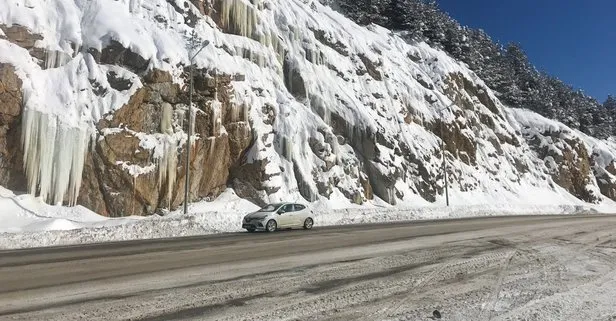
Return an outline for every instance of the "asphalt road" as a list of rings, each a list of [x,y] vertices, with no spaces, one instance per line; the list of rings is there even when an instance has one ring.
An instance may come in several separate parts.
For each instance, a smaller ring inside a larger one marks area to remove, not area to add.
[[[325,319],[349,319],[354,311],[368,302],[376,305],[360,314],[365,316],[378,309],[379,300],[367,295],[374,287],[367,284],[377,279],[381,282],[402,272],[421,276],[422,271],[440,274],[453,260],[470,259],[481,263],[469,269],[491,271],[513,251],[521,253],[519,249],[530,244],[534,252],[552,246],[552,242],[588,236],[581,244],[610,244],[616,223],[616,216],[518,216],[468,219],[316,228],[311,231],[283,231],[275,233],[243,233],[172,239],[149,240],[35,249],[0,251],[0,320],[102,320],[106,319],[123,320],[215,319],[219,320],[264,319],[305,319],[316,314],[298,312],[304,301],[318,296],[329,304],[343,298],[349,302],[342,307],[317,309],[313,312]],[[348,297],[322,298],[362,284],[366,285],[359,300],[357,290],[350,290]],[[260,311],[269,304],[279,314],[254,314],[245,311]],[[381,292],[374,295],[393,298],[401,294]],[[357,269],[357,275],[350,277],[344,272]],[[284,280],[293,285],[288,291],[281,291],[286,285]],[[282,299],[287,305],[272,304]]]

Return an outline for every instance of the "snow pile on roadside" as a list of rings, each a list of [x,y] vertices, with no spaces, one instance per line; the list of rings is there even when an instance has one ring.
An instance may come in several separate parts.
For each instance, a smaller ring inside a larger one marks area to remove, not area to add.
[[[195,203],[189,205],[189,212],[192,213],[217,212],[250,212],[258,210],[260,207],[247,200],[240,198],[232,189],[228,189],[217,198],[211,202],[204,201]],[[179,215],[183,211],[179,210],[174,212],[174,215]]]
[[[71,207],[56,207],[45,204],[40,198],[36,198],[30,195],[16,195],[11,191],[0,186],[0,232],[9,232],[14,233],[27,231],[64,230],[69,230],[83,227],[85,223],[91,223],[105,221],[105,218],[81,206]]]
[[[42,239],[38,239],[37,234],[56,233],[60,231],[71,233],[78,233],[82,230],[101,228],[112,228],[135,222],[148,220],[141,217],[132,217],[117,219],[104,217],[93,212],[82,206],[69,207],[61,206],[52,206],[43,202],[41,198],[35,197],[29,194],[18,195],[0,185],[0,235],[5,235],[0,242],[0,249],[5,239],[21,233],[33,236],[32,246],[43,246],[47,244],[65,244],[59,241],[49,241]]]
[[[388,222],[397,222],[413,220],[446,219],[473,217],[498,216],[529,215],[556,215],[579,214],[594,214],[602,212],[600,209],[592,206],[576,205],[539,205],[531,206],[485,205],[469,206],[431,207],[402,208],[380,209],[375,208],[362,210],[352,209],[337,210],[329,212],[318,212],[315,216],[315,224],[323,226],[379,223]]]
[[[51,207],[37,200],[30,199],[28,204],[39,204],[40,213],[51,213],[49,217],[44,217],[32,212],[26,215],[18,211],[4,210],[0,212],[0,248],[7,249],[52,246],[173,237],[192,236],[242,231],[240,224],[244,215],[257,209],[255,205],[238,197],[232,190],[227,190],[220,198],[212,202],[203,202],[191,204],[188,215],[183,215],[181,210],[175,211],[163,216],[153,216],[146,218],[105,219],[82,208]],[[504,205],[458,205],[449,207],[437,206],[408,208],[371,206],[362,208],[328,209],[324,207],[313,207],[316,226],[376,223],[430,219],[444,219],[468,217],[502,215],[530,215],[571,214],[609,212],[614,210],[614,206],[606,204],[600,206],[578,205]],[[2,202],[13,199],[19,199],[18,195],[11,198],[2,197]],[[54,218],[60,215],[64,217],[71,216],[71,220]],[[23,224],[19,220],[24,218],[29,221]]]
[[[190,213],[202,213],[183,216],[181,210],[170,213],[166,216],[108,218],[99,215],[81,206],[71,207],[46,205],[41,199],[27,194],[19,196],[0,186],[0,249],[23,248],[79,244],[142,239],[178,237],[237,231],[233,228],[245,213],[259,209],[253,204],[238,197],[232,190],[228,190],[213,202],[201,202],[190,205]]]

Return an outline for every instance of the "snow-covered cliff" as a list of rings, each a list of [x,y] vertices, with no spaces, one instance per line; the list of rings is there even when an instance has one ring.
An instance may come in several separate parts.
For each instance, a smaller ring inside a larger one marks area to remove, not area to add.
[[[613,196],[613,144],[597,141],[528,112],[506,108],[476,74],[444,53],[423,43],[410,44],[379,26],[360,27],[317,0],[45,0],[6,0],[0,6],[0,83],[11,83],[0,88],[0,106],[1,184],[14,189],[26,189],[52,203],[81,204],[106,215],[150,214],[161,208],[174,208],[183,202],[184,164],[187,125],[194,126],[191,200],[215,197],[228,187],[254,202],[297,200],[362,204],[378,198],[392,204],[425,205],[444,202],[444,189],[442,141],[453,203],[474,204],[501,202],[525,204],[602,202]],[[189,58],[206,40],[210,42],[195,58],[195,123],[185,125]],[[537,138],[563,131],[578,138],[537,142]],[[574,151],[561,158],[544,151],[545,143],[558,154]],[[601,144],[601,153],[591,151]],[[587,169],[575,165],[588,162]]]

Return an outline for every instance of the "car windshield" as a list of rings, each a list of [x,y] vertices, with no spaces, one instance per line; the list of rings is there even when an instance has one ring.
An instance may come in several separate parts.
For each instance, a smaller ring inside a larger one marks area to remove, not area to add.
[[[282,204],[270,204],[260,209],[259,212],[273,212],[277,210]]]

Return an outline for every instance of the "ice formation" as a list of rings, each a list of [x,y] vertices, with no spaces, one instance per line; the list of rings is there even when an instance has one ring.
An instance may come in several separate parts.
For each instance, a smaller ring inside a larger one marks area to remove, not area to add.
[[[45,50],[45,56],[44,69],[48,69],[60,67],[64,65],[70,61],[71,57],[67,54],[63,52],[59,51],[51,50]]]
[[[256,12],[256,8],[244,2],[244,0],[219,0],[222,10],[221,11],[221,19],[222,27],[228,30],[232,33],[242,36],[242,37],[253,38],[253,34],[259,21]],[[256,1],[260,3],[260,0]]]
[[[176,180],[178,161],[178,147],[177,142],[172,135],[174,131],[173,126],[173,107],[167,103],[163,103],[162,108],[161,133],[160,138],[163,143],[158,145],[160,150],[154,154],[158,164],[158,189],[166,192],[166,198],[169,208],[171,203],[173,190]]]
[[[260,182],[270,201],[330,199],[343,202],[364,192],[363,184],[369,180],[376,195],[392,203],[399,201],[421,206],[445,201],[436,189],[443,186],[440,153],[441,139],[434,128],[441,116],[437,110],[456,103],[444,116],[444,122],[477,151],[475,156],[456,150],[445,152],[451,186],[461,204],[528,199],[539,203],[543,198],[527,192],[541,190],[564,199],[571,196],[552,186],[544,174],[549,169],[534,159],[523,137],[516,133],[517,119],[506,119],[503,115],[507,110],[477,76],[441,51],[422,43],[409,44],[388,30],[374,25],[362,28],[316,0],[210,0],[217,12],[210,17],[202,17],[190,1],[178,0],[109,1],[103,0],[55,0],[23,6],[24,0],[0,1],[0,24],[21,24],[45,39],[37,43],[48,51],[43,68],[33,62],[27,51],[0,39],[0,62],[15,64],[24,83],[23,146],[29,189],[56,204],[67,198],[73,205],[78,195],[82,168],[92,131],[99,119],[125,104],[142,84],[137,76],[125,66],[99,65],[91,54],[93,50],[101,52],[113,39],[150,63],[147,67],[169,71],[176,83],[183,83],[183,68],[188,65],[187,35],[195,31],[199,38],[213,41],[194,59],[197,67],[227,75],[240,75],[244,80],[231,81],[233,110],[221,111],[216,98],[211,104],[213,132],[210,137],[188,137],[181,129],[187,112],[178,106],[163,105],[160,133],[137,133],[123,129],[140,139],[140,146],[150,152],[157,167],[159,189],[171,201],[179,161],[177,152],[185,144],[200,139],[209,140],[210,153],[214,152],[216,137],[224,134],[223,121],[248,121],[255,140],[246,155],[246,162],[258,162],[264,166],[264,181]],[[111,71],[135,84],[126,92],[112,89],[105,76]],[[122,168],[137,174],[151,169],[150,165],[138,168],[133,164],[121,163]],[[495,105],[488,108],[467,86],[472,86]],[[108,129],[102,133],[117,133],[119,129]],[[454,75],[465,81],[456,85]],[[423,199],[427,194],[435,196],[432,200]],[[468,161],[470,155],[476,158],[474,163]],[[483,124],[487,118],[494,126]]]
[[[28,192],[52,204],[66,203],[73,206],[77,203],[86,159],[90,144],[95,138],[94,124],[100,116],[125,104],[141,83],[127,72],[122,73],[137,85],[124,92],[112,91],[96,94],[92,84],[97,84],[101,89],[109,86],[105,76],[107,68],[93,64],[80,52],[71,57],[68,53],[55,50],[46,50],[42,66],[32,59],[26,50],[0,39],[0,62],[7,62],[16,66],[17,75],[22,79],[23,105],[21,135],[21,144],[23,152],[23,166],[26,177]]]
[[[68,204],[72,205],[76,204],[81,184],[83,169],[89,142],[93,136],[88,126],[74,127],[63,126],[55,116],[42,113],[37,111],[26,109],[23,114],[22,143],[24,154],[24,168],[28,181],[28,189],[30,194],[36,195],[53,204],[61,204],[66,196]]]
[[[158,186],[160,190],[166,192],[166,200],[170,203],[172,199],[172,193],[176,181],[176,177],[178,162],[177,143],[169,136],[163,136],[162,154],[161,157],[157,159],[159,177],[158,175]]]

